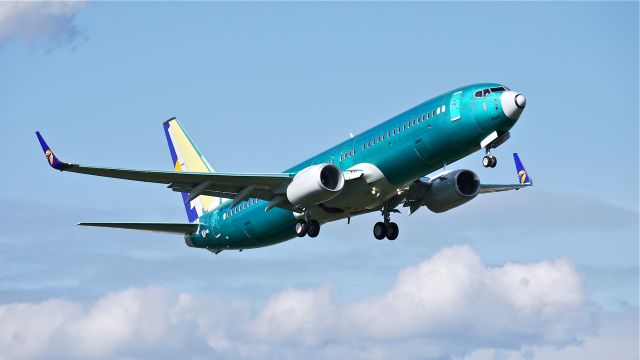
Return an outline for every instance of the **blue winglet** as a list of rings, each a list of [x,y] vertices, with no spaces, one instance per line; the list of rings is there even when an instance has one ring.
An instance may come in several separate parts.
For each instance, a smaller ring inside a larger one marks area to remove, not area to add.
[[[517,174],[518,180],[520,184],[526,184],[533,185],[533,183],[531,178],[528,174],[521,161],[517,153],[513,153],[514,160],[517,172]]]
[[[53,168],[61,171],[67,168],[70,165],[66,163],[59,160],[54,154],[41,135],[39,131],[36,131],[36,135],[38,139],[46,158],[49,165]]]

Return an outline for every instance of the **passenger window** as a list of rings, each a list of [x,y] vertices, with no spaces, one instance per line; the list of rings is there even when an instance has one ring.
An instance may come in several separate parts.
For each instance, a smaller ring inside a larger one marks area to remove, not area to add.
[[[444,113],[446,109],[446,106],[444,105],[442,105],[441,110],[442,113]]]
[[[422,121],[425,121],[427,119],[427,115],[423,114],[422,117]]]
[[[437,108],[437,113],[439,116],[440,112],[440,108]]]
[[[432,110],[431,115],[432,117],[435,116],[435,110]]]

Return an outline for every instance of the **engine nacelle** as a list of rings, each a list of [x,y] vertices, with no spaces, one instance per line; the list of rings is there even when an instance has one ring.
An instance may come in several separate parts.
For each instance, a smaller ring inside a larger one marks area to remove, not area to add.
[[[337,196],[342,190],[344,186],[344,177],[342,171],[334,165],[330,164],[311,165],[297,173],[287,188],[286,192],[287,198],[294,207],[308,207],[325,202]]]
[[[473,171],[469,170],[461,169],[443,175],[432,180],[431,185],[425,196],[424,204],[432,211],[438,213],[444,212],[461,205],[471,200],[477,196],[480,190],[480,181],[477,175]]]

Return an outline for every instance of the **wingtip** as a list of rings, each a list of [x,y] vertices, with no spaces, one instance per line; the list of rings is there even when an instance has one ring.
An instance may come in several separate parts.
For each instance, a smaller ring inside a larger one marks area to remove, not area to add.
[[[39,131],[35,132],[46,159],[49,165],[53,168],[61,171],[69,167],[70,165],[60,160],[56,157],[51,149],[48,145]]]
[[[532,186],[533,182],[530,176],[526,170],[518,154],[514,152],[513,155],[517,173],[518,180],[520,184],[525,185]]]

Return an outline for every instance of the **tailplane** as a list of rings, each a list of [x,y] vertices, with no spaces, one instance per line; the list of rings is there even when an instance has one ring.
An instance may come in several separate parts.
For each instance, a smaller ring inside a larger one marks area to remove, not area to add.
[[[167,140],[173,164],[175,171],[182,172],[196,172],[211,173],[215,172],[213,168],[180,124],[175,118],[171,118],[163,123],[164,130]],[[228,199],[202,195],[196,197],[192,200],[188,202],[188,193],[182,193],[182,197],[189,222],[193,223],[206,212],[217,207]]]

